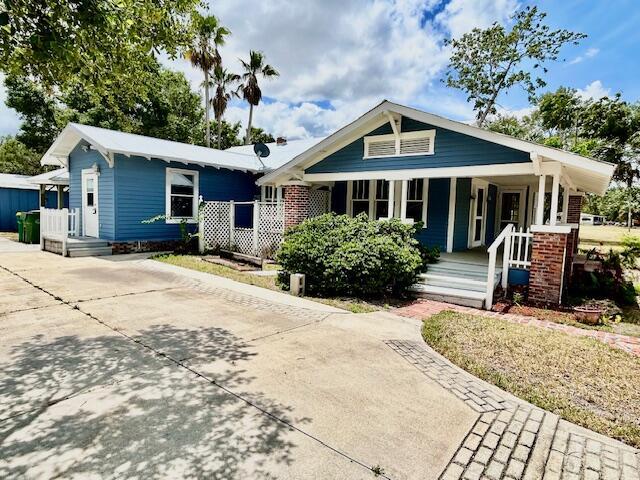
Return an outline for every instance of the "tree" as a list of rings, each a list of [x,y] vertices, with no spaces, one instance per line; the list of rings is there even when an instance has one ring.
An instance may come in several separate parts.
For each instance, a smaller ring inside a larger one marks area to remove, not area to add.
[[[189,44],[193,35],[190,18],[200,4],[199,0],[148,1],[126,0],[37,0],[12,0],[0,2],[0,69],[7,74],[32,78],[48,92],[78,87],[89,91],[98,99],[108,102],[115,91],[124,92],[123,99],[137,99],[148,94],[155,61],[154,55],[163,51],[173,58]]]
[[[242,76],[243,84],[241,89],[244,99],[250,104],[249,114],[249,118],[244,142],[246,146],[251,143],[253,112],[254,106],[258,106],[262,98],[262,92],[258,83],[258,77],[261,76],[266,79],[275,77],[280,75],[275,68],[265,62],[264,53],[253,50],[249,52],[249,61],[240,60],[244,70]]]
[[[445,79],[448,86],[460,89],[468,95],[468,101],[473,101],[477,116],[478,125],[483,126],[489,114],[496,114],[496,103],[499,95],[518,85],[525,89],[532,103],[538,89],[545,86],[546,82],[535,72],[548,72],[544,64],[548,61],[557,60],[561,49],[567,42],[576,44],[587,35],[566,30],[551,30],[544,22],[546,14],[538,11],[537,7],[527,7],[513,15],[513,25],[509,31],[497,22],[485,30],[477,28],[457,39],[448,40],[447,44],[453,48]],[[526,68],[532,62],[531,72]]]
[[[41,156],[37,153],[30,149],[21,142],[15,138],[7,137],[0,140],[0,173],[4,173],[28,175],[32,176],[43,172],[44,170],[40,164],[40,160]]]
[[[261,128],[255,127],[251,127],[251,138],[253,143],[268,143],[275,142],[275,139],[272,134],[266,132]]]
[[[230,34],[229,30],[221,26],[217,18],[211,15],[207,16],[203,16],[199,14],[194,14],[194,23],[197,34],[194,43],[187,52],[186,56],[193,66],[203,71],[204,75],[204,80],[203,84],[205,92],[205,124],[206,128],[205,137],[205,145],[210,148],[210,121],[209,117],[210,99],[209,93],[210,83],[209,78],[211,70],[215,67],[221,65],[221,57],[217,48],[224,44],[225,37]]]
[[[212,84],[216,89],[212,103],[217,126],[217,148],[221,150],[222,140],[222,118],[225,112],[230,99],[239,95],[236,91],[231,88],[240,81],[240,75],[229,72],[219,65],[215,67]]]

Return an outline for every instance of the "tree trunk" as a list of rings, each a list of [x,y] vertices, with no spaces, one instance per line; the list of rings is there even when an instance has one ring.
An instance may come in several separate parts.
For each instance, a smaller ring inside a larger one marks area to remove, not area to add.
[[[245,145],[249,145],[251,141],[251,130],[252,124],[253,108],[253,104],[250,103],[250,107],[249,118],[247,129],[245,137],[245,141],[244,143]]]
[[[222,123],[222,117],[216,119],[217,123],[217,146],[218,150],[221,150],[221,143]]]
[[[205,139],[207,147],[210,147],[210,130],[209,107],[209,102],[210,104],[209,97],[209,73],[206,69],[204,72],[205,80],[205,117],[206,139]]]

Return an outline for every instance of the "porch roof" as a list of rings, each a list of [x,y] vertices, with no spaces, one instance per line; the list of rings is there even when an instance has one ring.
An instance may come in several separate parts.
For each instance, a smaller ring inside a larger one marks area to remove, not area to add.
[[[43,173],[29,178],[28,182],[34,185],[56,185],[69,186],[69,174],[67,168],[62,168]]]
[[[128,133],[91,126],[73,123],[69,123],[63,130],[41,159],[41,165],[67,166],[68,155],[83,140],[89,144],[91,148],[103,155],[109,164],[113,165],[114,154],[122,154],[126,156],[137,156],[149,159],[154,158],[160,159],[168,162],[173,161],[188,164],[253,172],[261,171],[261,166],[255,155],[225,151],[199,146]]]
[[[489,131],[385,100],[368,112],[275,170],[258,180],[258,184],[283,183],[288,180],[325,181],[372,178],[393,179],[424,177],[463,177],[493,175],[537,175],[546,171],[558,172],[556,165],[560,164],[560,174],[570,181],[574,190],[603,194],[609,184],[615,168],[613,164],[581,156],[562,150],[518,139],[510,136]],[[403,170],[369,171],[329,174],[306,174],[305,170],[335,152],[398,116],[410,118],[414,120],[490,142],[529,154],[529,162],[504,165],[465,166],[452,168],[425,168],[418,170]]]

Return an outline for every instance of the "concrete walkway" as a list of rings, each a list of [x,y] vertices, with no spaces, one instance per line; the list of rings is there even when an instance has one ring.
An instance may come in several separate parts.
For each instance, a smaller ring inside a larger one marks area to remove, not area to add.
[[[357,316],[306,300],[168,266],[138,256],[66,259],[52,254],[31,251],[0,254],[0,434],[0,478],[352,478],[401,478],[570,478],[576,470],[584,479],[617,471],[622,479],[638,478],[637,452],[623,445],[561,421],[457,369],[421,342],[418,321],[382,312]]]

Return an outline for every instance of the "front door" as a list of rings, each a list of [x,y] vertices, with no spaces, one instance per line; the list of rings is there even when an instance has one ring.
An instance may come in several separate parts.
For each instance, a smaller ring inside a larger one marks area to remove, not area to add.
[[[470,247],[477,247],[484,244],[484,238],[486,219],[486,186],[482,185],[473,185],[471,229],[471,236]]]
[[[522,217],[524,208],[523,207],[523,194],[519,191],[504,191],[501,195],[500,218],[499,231],[502,231],[508,224],[512,224],[517,229],[522,226],[523,219]]]
[[[99,238],[98,203],[98,175],[94,172],[82,172],[82,208],[83,230],[83,236]]]

